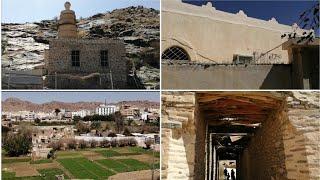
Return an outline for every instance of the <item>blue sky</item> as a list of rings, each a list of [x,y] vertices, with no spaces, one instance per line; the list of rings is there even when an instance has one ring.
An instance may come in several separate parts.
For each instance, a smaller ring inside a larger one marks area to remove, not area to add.
[[[232,13],[237,13],[241,9],[250,17],[267,20],[272,19],[270,18],[275,17],[279,23],[284,24],[291,25],[298,21],[300,14],[304,11],[310,8],[314,5],[315,1],[314,0],[296,1],[298,0],[291,1],[287,0],[283,1],[275,1],[277,0],[267,1],[258,0],[252,1],[241,1],[237,0],[237,1],[226,0],[224,1],[220,0],[218,1],[212,1],[213,6],[217,9]],[[197,5],[206,4],[207,0],[202,1],[200,0],[182,0],[188,3]]]
[[[43,103],[53,101],[71,102],[88,101],[93,101],[102,102],[106,99],[107,103],[117,102],[121,101],[140,100],[147,100],[156,102],[160,102],[160,92],[2,92],[2,100],[5,100],[10,97],[13,97],[29,101],[36,103]]]
[[[19,23],[41,21],[39,20],[51,19],[56,16],[59,16],[60,11],[64,9],[64,4],[67,0],[2,0],[2,22],[12,22]],[[69,0],[72,5],[71,9],[75,10],[77,17],[88,17],[93,15],[97,13],[102,13],[108,11],[112,11],[113,9],[142,5],[149,8],[160,9],[160,4],[159,0]]]

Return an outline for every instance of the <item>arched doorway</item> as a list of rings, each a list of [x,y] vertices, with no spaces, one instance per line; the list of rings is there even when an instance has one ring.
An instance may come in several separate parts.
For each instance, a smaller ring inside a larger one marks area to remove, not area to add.
[[[183,48],[177,46],[173,46],[165,50],[162,54],[162,60],[190,60],[190,56],[189,55]]]

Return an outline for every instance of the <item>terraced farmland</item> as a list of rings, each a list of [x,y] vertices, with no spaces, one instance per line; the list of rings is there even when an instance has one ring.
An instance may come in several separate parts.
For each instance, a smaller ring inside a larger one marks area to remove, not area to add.
[[[106,179],[114,177],[110,179],[122,180],[126,173],[135,174],[136,177],[140,177],[140,171],[147,179],[151,173],[152,163],[156,164],[155,168],[159,169],[159,165],[160,159],[154,153],[140,149],[135,148],[133,149],[126,147],[122,147],[120,148],[114,148],[110,149],[102,148],[87,149],[81,150],[59,151],[56,154],[56,159],[51,160],[43,159],[32,161],[29,157],[15,158],[5,158],[2,165],[2,179],[11,179],[40,180],[46,179],[51,180],[56,179],[56,175],[64,175],[65,179]]]
[[[75,176],[75,178],[84,179],[94,178],[95,179],[105,179],[110,176],[116,174],[111,171],[102,167],[95,163],[85,158],[66,158],[64,159],[59,159],[58,162],[62,164],[69,172]]]

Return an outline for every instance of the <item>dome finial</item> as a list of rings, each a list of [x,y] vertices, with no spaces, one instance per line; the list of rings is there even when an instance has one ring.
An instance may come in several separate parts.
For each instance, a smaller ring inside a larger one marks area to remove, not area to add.
[[[65,2],[64,6],[66,10],[70,10],[71,4],[68,0],[67,2]]]

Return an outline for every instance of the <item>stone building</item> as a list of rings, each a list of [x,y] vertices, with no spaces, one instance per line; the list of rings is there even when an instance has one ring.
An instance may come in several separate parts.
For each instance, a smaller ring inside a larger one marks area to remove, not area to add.
[[[80,88],[109,88],[113,89],[126,88],[127,82],[127,71],[125,55],[126,53],[124,44],[121,40],[107,39],[92,40],[90,39],[82,39],[78,38],[75,12],[70,9],[71,4],[68,2],[65,3],[65,10],[62,11],[58,23],[58,38],[50,40],[49,49],[45,53],[45,66],[48,74],[47,77],[47,86],[50,88],[57,88],[61,89],[66,88],[73,88],[71,89]]]
[[[302,92],[296,91],[288,92],[185,92],[162,92],[162,99],[162,179],[199,179],[214,180],[221,176],[221,161],[231,160],[236,162],[236,169],[237,179],[251,180],[256,179],[262,180],[293,179],[315,180],[320,178],[320,170],[319,159],[320,155],[319,146],[320,129],[319,122],[320,92]]]
[[[289,41],[280,35],[290,32],[296,32],[296,37],[301,36],[303,32],[310,33],[314,32],[301,29],[295,24],[291,26],[281,24],[274,18],[267,21],[249,17],[240,9],[238,13],[234,14],[215,9],[210,1],[207,5],[199,6],[186,3],[181,0],[164,0],[162,3],[161,15],[162,15],[161,29],[162,57],[162,87],[166,89],[319,89],[319,38],[313,42],[305,43],[299,45],[296,40]]]

